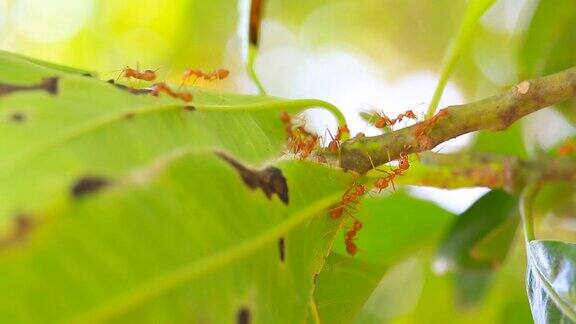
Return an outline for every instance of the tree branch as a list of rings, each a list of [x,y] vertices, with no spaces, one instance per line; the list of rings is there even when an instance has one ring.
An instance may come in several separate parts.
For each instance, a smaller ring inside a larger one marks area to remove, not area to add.
[[[512,123],[526,115],[538,110],[564,101],[576,95],[576,66],[558,73],[536,79],[524,81],[513,87],[505,93],[467,104],[450,106],[442,110],[433,118],[390,133],[372,137],[356,137],[342,143],[340,163],[341,167],[346,170],[352,170],[362,174],[372,169],[372,163],[377,166],[398,158],[401,153],[412,153],[430,150],[439,144],[457,136],[479,130],[499,131],[508,128]]]
[[[404,184],[430,186],[440,188],[486,187],[497,189],[502,189],[514,194],[519,194],[526,184],[538,182],[559,181],[576,182],[576,162],[570,159],[542,157],[535,160],[523,160],[516,157],[487,153],[438,154],[438,153],[427,152],[420,155],[420,161],[413,163],[409,172],[395,178],[395,183]],[[368,173],[368,177],[381,177],[382,173],[373,171]]]

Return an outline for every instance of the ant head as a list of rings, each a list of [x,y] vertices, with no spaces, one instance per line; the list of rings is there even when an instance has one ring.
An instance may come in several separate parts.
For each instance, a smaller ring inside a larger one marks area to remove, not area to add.
[[[280,118],[282,122],[287,123],[291,121],[291,117],[290,114],[285,111],[282,111],[280,114]]]
[[[410,166],[410,164],[406,155],[405,155],[400,159],[398,167],[403,170],[407,170]]]
[[[407,110],[405,113],[405,115],[407,118],[416,119],[416,117],[415,113],[411,110]]]

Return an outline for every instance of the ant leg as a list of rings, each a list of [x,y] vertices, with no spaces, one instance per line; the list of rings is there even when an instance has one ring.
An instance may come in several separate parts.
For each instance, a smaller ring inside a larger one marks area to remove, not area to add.
[[[324,146],[325,142],[324,144],[324,140],[326,137],[326,133],[327,131],[332,140],[334,140],[334,138],[329,129],[327,128],[326,128],[321,138],[322,140],[322,146]]]
[[[392,185],[393,190],[394,192],[396,191],[395,187],[394,182],[395,175],[394,175],[392,176],[391,176],[389,180],[391,185]]]
[[[380,172],[386,173],[389,177],[395,175],[393,174],[395,173],[391,172],[385,170],[379,169],[376,167],[375,166],[372,159],[371,160],[371,156],[367,154],[367,155],[369,159],[373,169]]]
[[[115,83],[118,83],[118,81],[122,76],[124,74],[124,70],[121,70],[118,76],[115,80]]]
[[[180,90],[188,83],[190,78],[189,76],[184,76],[186,77],[183,77],[182,81],[179,86],[178,91],[182,91]]]

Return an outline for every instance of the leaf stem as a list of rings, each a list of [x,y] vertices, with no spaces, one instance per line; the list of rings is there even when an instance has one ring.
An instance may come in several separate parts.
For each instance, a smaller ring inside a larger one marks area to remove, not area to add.
[[[257,50],[254,46],[250,45],[249,44],[249,48],[248,59],[246,63],[246,69],[248,74],[250,78],[254,83],[257,87],[260,95],[266,95],[266,92],[255,70],[255,63],[257,55]]]
[[[535,199],[540,189],[540,185],[534,183],[526,186],[521,195],[520,206],[520,213],[522,221],[525,240],[528,246],[529,242],[535,240],[535,237],[533,221],[533,207]]]
[[[425,152],[420,154],[418,159],[410,160],[410,171],[395,180],[397,184],[417,185],[451,189],[467,187],[487,187],[495,189],[502,189],[512,194],[520,194],[521,190],[525,188],[526,184],[533,182],[545,182],[558,181],[572,183],[576,182],[576,162],[569,159],[542,157],[532,160],[524,160],[517,157],[490,153],[463,153],[445,154]],[[382,173],[372,169],[366,175],[372,179],[382,177]]]
[[[305,108],[320,107],[325,109],[332,113],[340,125],[345,124],[346,122],[345,117],[337,107],[332,104],[322,100],[314,99],[300,99],[296,100],[290,100],[288,101],[280,100],[268,102],[255,103],[243,105],[214,105],[200,104],[193,106],[200,111],[247,111],[270,110],[284,110],[290,112],[298,112]]]

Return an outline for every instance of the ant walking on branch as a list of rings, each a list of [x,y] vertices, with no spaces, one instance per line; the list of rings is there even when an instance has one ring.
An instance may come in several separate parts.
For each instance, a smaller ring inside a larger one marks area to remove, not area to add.
[[[401,121],[405,118],[416,120],[417,120],[417,118],[415,114],[412,110],[407,110],[406,112],[400,114],[396,117],[397,118],[391,119],[386,115],[382,112],[378,113],[378,112],[375,113],[376,117],[376,121],[373,125],[377,128],[383,128],[392,126]]]
[[[382,170],[375,167],[370,156],[369,158],[374,170],[386,173],[386,176],[377,179],[374,183],[374,188],[378,189],[378,193],[392,185],[392,186],[395,191],[394,181],[396,177],[404,174],[409,169],[410,165],[409,161],[408,156],[405,152],[400,152],[400,158],[398,161],[398,167],[394,168],[389,171]]]
[[[345,124],[338,127],[337,132],[335,137],[334,138],[328,129],[328,131],[332,139],[329,144],[328,146],[328,150],[332,153],[334,153],[338,152],[340,148],[341,142],[344,136],[348,136],[350,132],[346,124]]]

